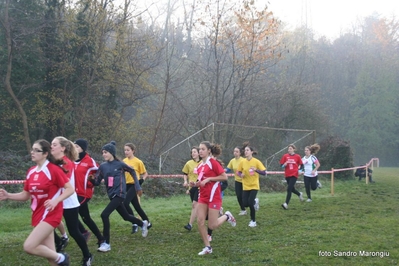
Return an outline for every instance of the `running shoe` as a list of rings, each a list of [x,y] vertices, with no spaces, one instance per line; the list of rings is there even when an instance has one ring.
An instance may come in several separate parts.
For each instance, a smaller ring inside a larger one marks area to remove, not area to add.
[[[66,253],[62,253],[65,257],[64,261],[57,264],[57,265],[64,266],[69,266],[70,264],[70,256]]]
[[[236,220],[233,215],[232,215],[230,211],[226,211],[225,214],[228,218],[228,220],[227,220],[231,225],[231,226],[235,227],[236,225]]]
[[[61,241],[60,242],[57,246],[56,251],[58,253],[62,253],[65,249],[67,246],[69,242],[69,238],[63,237],[61,237]]]
[[[137,232],[138,230],[138,225],[136,224],[132,224],[132,229],[131,233],[133,234]]]
[[[188,224],[184,226],[185,229],[189,231],[191,231],[192,227],[190,224]]]
[[[198,255],[202,255],[211,254],[212,253],[212,249],[209,245],[209,247],[205,247],[202,251],[198,253]]]
[[[82,266],[91,266],[93,261],[93,256],[91,253],[90,256],[87,258],[83,258],[82,262]]]
[[[143,237],[147,237],[148,233],[148,221],[146,220],[143,221],[142,231],[142,235]]]
[[[248,226],[251,227],[256,227],[257,226],[256,221],[250,220],[252,221],[250,221]]]
[[[302,201],[304,200],[302,195],[304,194],[302,193],[301,191],[299,196],[298,196],[301,202]]]
[[[107,252],[111,250],[111,248],[110,244],[109,244],[105,242],[103,242],[98,249],[98,251],[103,252]]]

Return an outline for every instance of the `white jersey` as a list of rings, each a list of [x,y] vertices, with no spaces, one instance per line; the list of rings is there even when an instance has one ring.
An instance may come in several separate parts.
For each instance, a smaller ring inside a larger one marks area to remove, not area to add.
[[[314,177],[318,175],[317,171],[316,170],[314,175],[312,175],[312,171],[316,168],[316,163],[318,160],[314,155],[310,155],[309,157],[304,156],[302,159],[302,160],[304,167],[304,176],[310,177]]]
[[[66,209],[71,209],[79,207],[80,205],[75,188],[75,177],[74,172],[72,172],[71,177],[69,181],[72,186],[74,190],[74,193],[63,201],[63,208]],[[66,189],[62,189],[63,191]]]

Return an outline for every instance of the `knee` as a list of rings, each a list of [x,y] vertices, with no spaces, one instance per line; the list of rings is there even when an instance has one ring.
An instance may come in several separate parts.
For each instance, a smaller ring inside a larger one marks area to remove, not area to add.
[[[23,246],[23,250],[28,254],[34,254],[33,250],[34,250],[35,247],[31,244],[33,243],[29,243],[25,241],[25,242]]]
[[[217,222],[212,222],[208,221],[208,228],[212,230],[215,230],[217,227]]]
[[[103,213],[105,212],[101,213],[101,219],[104,220],[108,219],[109,215],[108,213]]]
[[[204,226],[205,224],[205,218],[201,217],[197,217],[197,222],[198,226]]]

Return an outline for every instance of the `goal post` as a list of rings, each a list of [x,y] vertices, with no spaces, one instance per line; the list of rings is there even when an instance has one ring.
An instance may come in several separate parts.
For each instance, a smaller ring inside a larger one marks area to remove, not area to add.
[[[219,158],[224,162],[226,166],[233,157],[233,151],[235,147],[241,147],[245,141],[249,141],[251,146],[255,148],[258,153],[255,157],[262,161],[269,171],[279,169],[276,163],[276,158],[286,152],[286,149],[289,144],[295,144],[298,149],[302,149],[306,146],[313,144],[316,138],[316,130],[293,129],[277,128],[257,126],[240,125],[223,123],[212,123],[193,133],[189,136],[161,153],[159,157],[159,174],[171,174],[180,173],[185,163],[190,160],[191,150],[192,146],[199,146],[200,142],[206,140],[220,144],[222,147],[222,154]]]

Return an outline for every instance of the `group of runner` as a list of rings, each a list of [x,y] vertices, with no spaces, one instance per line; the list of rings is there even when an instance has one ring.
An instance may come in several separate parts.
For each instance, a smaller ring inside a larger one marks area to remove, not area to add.
[[[43,139],[35,142],[32,147],[31,158],[36,165],[28,169],[23,191],[19,193],[10,193],[0,188],[0,200],[9,200],[25,201],[31,199],[32,219],[33,230],[25,241],[24,250],[29,254],[46,258],[50,265],[70,265],[70,257],[64,250],[69,240],[62,221],[63,216],[69,234],[76,242],[83,254],[82,265],[91,266],[94,257],[88,248],[87,242],[92,232],[97,237],[98,251],[107,252],[111,250],[110,239],[110,215],[115,209],[124,220],[132,223],[132,233],[136,233],[141,227],[142,236],[146,237],[151,224],[147,215],[141,207],[139,198],[142,193],[141,185],[148,175],[143,162],[134,155],[136,147],[131,143],[124,144],[124,151],[126,158],[122,161],[117,158],[115,141],[102,146],[102,154],[104,161],[100,166],[87,152],[88,142],[84,139],[78,139],[74,142],[60,136],[53,139],[51,143]],[[257,194],[260,188],[259,175],[266,176],[266,168],[261,161],[255,158],[256,150],[247,142],[241,147],[234,148],[234,156],[225,169],[222,162],[216,158],[222,153],[220,145],[204,141],[197,147],[191,149],[191,160],[186,163],[183,169],[185,186],[192,202],[192,208],[189,222],[184,228],[191,231],[195,218],[205,247],[197,255],[211,254],[212,231],[227,222],[236,227],[236,219],[230,211],[223,212],[222,204],[223,190],[227,185],[227,173],[232,172],[235,177],[235,190],[240,210],[239,215],[247,215],[246,207],[250,209],[250,220],[248,227],[257,227],[255,213],[259,208],[259,200]],[[295,147],[292,143],[288,148],[288,153],[284,154],[280,161],[281,166],[285,169],[285,178],[287,182],[287,190],[286,201],[281,205],[286,210],[293,192],[303,201],[302,192],[296,191],[295,186],[299,173],[303,170],[306,191],[308,198],[307,202],[312,202],[310,189],[314,190],[321,186],[317,178],[317,169],[321,166],[315,155],[320,148],[317,144],[305,147],[305,155],[302,159],[295,151]],[[103,229],[102,234],[90,215],[88,204],[93,194],[93,187],[98,185],[103,181],[110,201],[101,214]],[[141,219],[134,216],[130,204],[132,204]],[[88,231],[79,220],[79,215],[89,229]],[[61,233],[61,238],[54,232],[57,227]]]
[[[235,191],[240,210],[239,215],[246,215],[248,207],[250,211],[250,216],[249,227],[257,227],[255,212],[259,210],[259,200],[256,195],[260,189],[260,184],[259,179],[260,175],[267,176],[266,168],[261,161],[254,157],[257,153],[254,147],[249,144],[249,142],[245,142],[242,147],[235,147],[233,151],[234,158],[230,160],[226,168],[222,167],[223,163],[218,162],[216,159],[221,153],[220,145],[210,143],[206,141],[201,143],[199,147],[193,147],[191,150],[191,159],[183,166],[184,181],[183,186],[187,187],[186,194],[189,194],[192,202],[192,207],[189,222],[184,228],[191,231],[196,218],[199,231],[205,247],[197,255],[212,254],[213,250],[210,244],[212,231],[221,225],[223,222],[228,221],[232,226],[236,226],[236,221],[230,210],[223,213],[222,200],[222,189],[221,182],[226,181],[227,177],[226,173],[234,173],[235,179]],[[298,195],[299,199],[303,202],[302,192],[296,191],[295,186],[296,182],[300,174],[304,174],[304,180],[306,192],[308,197],[307,202],[312,202],[310,189],[314,190],[321,187],[318,177],[317,170],[321,165],[315,155],[321,147],[317,144],[305,147],[305,156],[302,158],[295,153],[296,147],[292,143],[288,147],[288,152],[282,156],[280,163],[285,173],[285,179],[287,183],[287,193],[285,202],[282,205],[283,209],[287,210],[292,193]],[[205,222],[208,218],[208,235]]]
[[[147,236],[151,223],[139,203],[139,197],[142,193],[141,185],[148,176],[143,162],[134,156],[135,146],[131,143],[125,144],[124,149],[126,158],[122,161],[117,158],[115,142],[108,143],[102,147],[102,154],[104,161],[100,166],[87,152],[88,142],[84,139],[78,139],[74,142],[60,136],[53,139],[51,143],[43,139],[35,141],[31,150],[31,159],[36,165],[31,167],[27,172],[25,184],[22,192],[16,193],[8,193],[5,189],[0,189],[0,200],[31,201],[33,230],[25,241],[24,246],[24,252],[47,259],[50,265],[70,265],[70,257],[64,250],[70,240],[64,228],[63,217],[69,234],[76,242],[83,254],[82,265],[88,266],[92,265],[93,255],[89,250],[87,243],[92,231],[97,238],[98,242],[98,251],[106,252],[111,250],[110,241],[110,225],[109,216],[115,209],[125,221],[131,222],[133,234],[141,227],[143,237]],[[110,201],[101,214],[103,225],[103,232],[101,233],[95,222],[91,219],[88,204],[93,194],[93,187],[99,185],[103,180]],[[131,203],[142,219],[135,218],[129,204]],[[79,220],[79,215],[90,230],[89,232]],[[57,228],[61,233],[61,238],[54,232]]]

